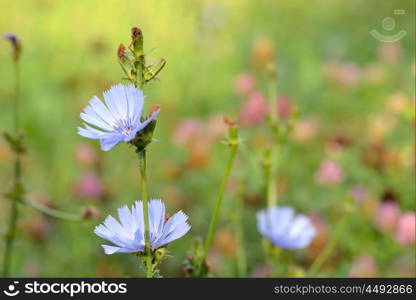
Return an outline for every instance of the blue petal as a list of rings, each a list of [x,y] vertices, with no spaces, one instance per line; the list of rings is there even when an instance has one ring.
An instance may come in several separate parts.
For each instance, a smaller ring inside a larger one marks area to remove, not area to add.
[[[150,240],[152,241],[158,238],[162,235],[163,231],[163,227],[165,220],[165,207],[163,203],[160,199],[155,199],[150,201],[149,202],[149,224]]]
[[[190,229],[189,224],[185,221],[187,221],[187,217],[181,210],[172,216],[166,223],[164,227],[163,234],[156,242],[151,245],[153,249],[155,249],[171,242],[174,240],[179,238],[186,234]]]
[[[115,118],[116,119],[126,119],[127,117],[127,102],[126,95],[125,86],[121,84],[119,84],[112,87],[107,91],[103,93],[104,98],[106,103],[109,110]]]
[[[89,102],[89,103],[91,107],[96,113],[98,115],[109,124],[114,124],[116,120],[107,107],[99,98],[95,96]]]
[[[144,96],[142,90],[140,90],[134,87],[134,85],[129,85],[125,87],[126,95],[127,95],[128,111],[128,117],[132,122],[132,124],[139,124],[142,113],[144,102]]]
[[[120,134],[116,133],[105,133],[100,136],[100,140],[101,148],[103,151],[108,151],[121,142],[122,142],[124,137]]]
[[[156,118],[160,111],[160,109],[157,109],[159,110],[153,112],[151,116],[149,118],[139,125],[137,131],[144,129],[154,118]]]
[[[126,205],[118,209],[118,212],[119,218],[123,227],[126,232],[131,232],[133,235],[136,230],[135,226],[134,225],[133,218],[129,208]]]
[[[110,255],[116,253],[130,253],[140,251],[142,250],[133,249],[129,249],[120,247],[111,246],[103,244],[104,245],[100,245],[103,247],[105,254]]]

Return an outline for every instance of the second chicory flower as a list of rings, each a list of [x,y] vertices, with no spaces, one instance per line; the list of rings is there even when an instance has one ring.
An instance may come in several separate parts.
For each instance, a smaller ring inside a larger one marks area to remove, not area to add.
[[[142,114],[144,103],[144,97],[143,92],[132,85],[127,85],[118,84],[102,94],[106,102],[104,104],[99,98],[95,97],[90,100],[89,104],[80,115],[81,119],[85,121],[84,127],[78,127],[78,133],[82,136],[93,139],[99,140],[103,151],[108,151],[121,142],[129,142],[133,140],[138,132],[144,129],[158,114],[159,110],[154,111],[147,120],[143,120]]]

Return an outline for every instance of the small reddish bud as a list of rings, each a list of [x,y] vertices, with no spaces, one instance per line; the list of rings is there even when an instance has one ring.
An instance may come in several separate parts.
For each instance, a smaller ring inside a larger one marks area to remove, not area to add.
[[[224,123],[229,126],[231,127],[235,127],[237,123],[234,121],[233,121],[227,117],[224,117]]]
[[[149,118],[152,114],[160,109],[160,105],[152,105],[150,109],[150,111],[148,117]]]
[[[125,56],[125,52],[126,48],[123,44],[120,44],[117,50],[117,55],[120,60],[124,60]]]
[[[83,212],[83,219],[85,220],[92,219],[90,218],[97,220],[100,216],[100,210],[97,208],[93,206],[89,206],[91,207],[86,207]]]
[[[132,37],[133,40],[137,40],[142,34],[141,28],[140,30],[138,27],[134,27],[131,29]]]

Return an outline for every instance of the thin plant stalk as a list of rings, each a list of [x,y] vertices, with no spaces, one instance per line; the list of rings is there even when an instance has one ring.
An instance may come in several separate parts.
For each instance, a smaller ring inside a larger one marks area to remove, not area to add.
[[[333,252],[342,235],[344,232],[351,215],[352,209],[348,203],[347,208],[345,213],[336,226],[335,231],[331,238],[325,247],[314,261],[310,267],[307,273],[309,277],[313,276],[317,273]]]
[[[140,178],[141,192],[141,196],[143,203],[143,210],[144,226],[145,248],[145,252],[146,258],[145,256],[146,276],[148,278],[153,278],[152,257],[151,248],[150,244],[149,227],[148,201],[146,181],[146,150],[142,150],[138,152],[140,168]]]
[[[270,153],[269,164],[267,168],[266,185],[266,192],[267,206],[270,207],[276,205],[278,200],[278,193],[276,185],[277,176],[278,172],[278,159],[280,154],[278,153],[279,141],[278,123],[277,116],[277,112],[276,101],[277,91],[275,85],[275,69],[269,71],[268,93],[269,101],[269,125],[271,130],[272,136],[272,140],[270,148]]]
[[[13,188],[13,194],[10,198],[12,201],[11,205],[10,216],[7,232],[4,238],[5,240],[5,246],[3,266],[3,277],[8,277],[10,272],[10,267],[12,259],[14,241],[17,229],[17,223],[19,215],[18,204],[21,200],[21,163],[21,153],[18,151],[14,151],[14,155]],[[18,59],[14,60],[15,83],[14,100],[13,105],[14,133],[17,138],[19,127],[19,115],[20,79],[19,63]]]
[[[210,247],[212,243],[213,236],[217,222],[218,217],[226,185],[228,181],[229,175],[233,165],[234,159],[236,155],[237,151],[237,143],[233,144],[230,144],[230,150],[228,159],[226,167],[223,175],[215,205],[214,212],[211,219],[209,228],[206,239],[205,239],[203,256],[202,259],[201,264],[206,261]]]
[[[25,199],[23,199],[23,203],[31,206],[43,214],[52,217],[59,219],[70,221],[79,221],[83,219],[83,215],[82,214],[78,214],[78,215],[68,213],[55,209],[46,206],[36,202]]]

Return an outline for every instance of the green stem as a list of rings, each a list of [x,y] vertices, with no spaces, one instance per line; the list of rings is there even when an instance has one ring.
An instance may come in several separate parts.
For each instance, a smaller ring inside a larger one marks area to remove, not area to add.
[[[216,202],[215,209],[214,207],[214,212],[211,219],[209,228],[205,242],[204,247],[204,252],[201,263],[205,262],[209,251],[209,249],[212,243],[213,236],[215,229],[220,208],[222,202],[223,196],[230,172],[232,168],[233,163],[237,150],[237,144],[235,145],[230,145],[231,149],[230,150],[228,161],[224,172]]]
[[[307,274],[308,277],[314,276],[320,269],[333,252],[334,249],[345,230],[346,225],[348,222],[351,215],[352,208],[348,205],[346,211],[344,215],[340,220],[337,225],[335,231],[330,240],[325,247],[314,261],[308,271]]]
[[[271,130],[272,136],[272,141],[270,149],[270,164],[267,177],[268,182],[266,184],[267,191],[266,197],[267,201],[267,205],[270,207],[276,205],[278,200],[278,193],[276,185],[278,170],[278,157],[280,154],[278,153],[279,141],[279,136],[277,114],[277,107],[276,103],[277,91],[275,85],[275,76],[270,76],[269,81],[268,87],[269,101],[269,125]]]
[[[25,199],[23,199],[23,202],[31,206],[40,212],[46,215],[56,218],[69,221],[79,221],[82,219],[82,215],[76,215],[68,213],[55,209],[46,206],[36,202]]]
[[[16,234],[17,228],[17,222],[19,214],[18,207],[18,203],[21,199],[21,189],[19,189],[21,182],[21,154],[19,151],[15,151],[14,172],[13,181],[14,179],[13,186],[14,184],[13,191],[14,197],[11,197],[12,202],[11,207],[10,216],[7,233],[4,238],[5,240],[5,246],[3,266],[3,277],[8,277],[9,275],[11,262],[12,258],[13,250],[14,239]],[[14,60],[15,80],[15,84],[14,115],[14,126],[15,136],[17,136],[19,127],[19,114],[20,80],[19,64],[17,59]]]
[[[148,200],[147,192],[146,179],[146,149],[138,152],[139,161],[140,167],[140,172],[141,196],[143,203],[143,209],[144,227],[145,247],[146,261],[145,259],[146,271],[146,278],[153,278],[152,261],[152,256],[150,243],[149,226]]]

